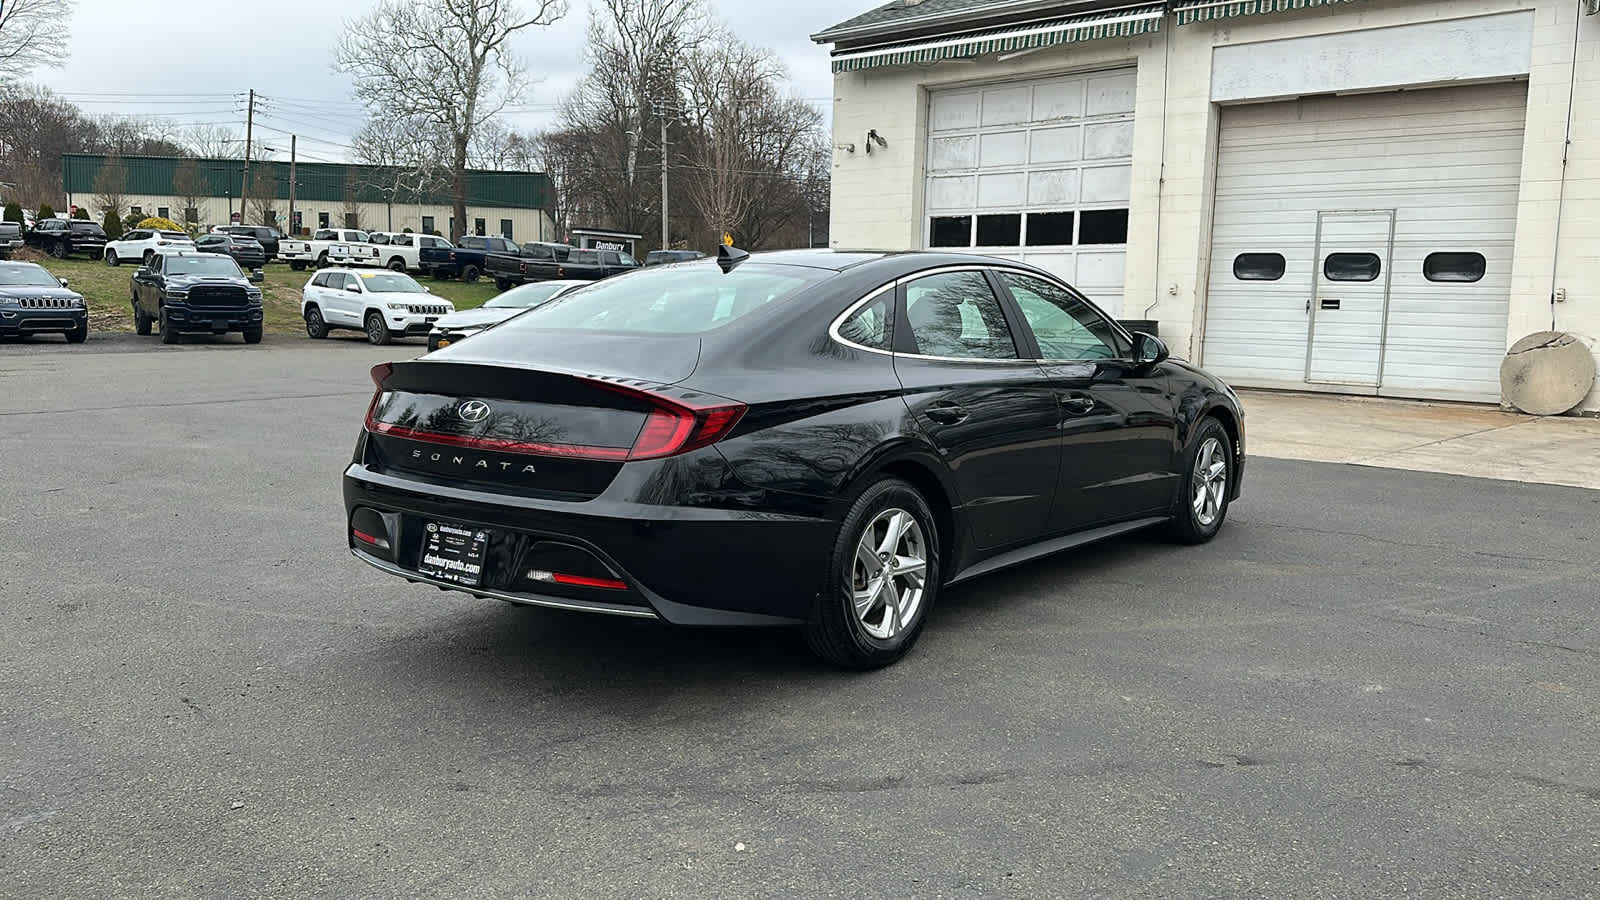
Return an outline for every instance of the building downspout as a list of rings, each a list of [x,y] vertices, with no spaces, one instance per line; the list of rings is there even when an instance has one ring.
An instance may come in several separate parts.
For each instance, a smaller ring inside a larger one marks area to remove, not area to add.
[[[1162,240],[1162,221],[1167,143],[1167,122],[1170,85],[1171,53],[1174,28],[1163,30],[1164,49],[1162,115],[1158,175],[1154,254],[1155,281],[1156,295],[1142,313],[1142,318],[1148,320],[1150,313],[1160,304],[1162,270],[1160,252]],[[1168,0],[1163,11],[1164,20],[1172,13],[1172,1]]]

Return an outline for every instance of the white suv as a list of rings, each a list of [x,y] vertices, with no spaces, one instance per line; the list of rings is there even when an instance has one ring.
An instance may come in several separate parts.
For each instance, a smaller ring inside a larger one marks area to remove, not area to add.
[[[119,266],[124,259],[142,265],[155,255],[195,249],[194,240],[185,232],[161,231],[150,229],[136,229],[106,244],[103,256],[107,266]]]
[[[325,338],[333,328],[362,330],[373,345],[389,344],[395,337],[427,336],[439,318],[455,311],[452,302],[437,297],[405,273],[383,270],[333,268],[320,271],[303,288],[302,311],[308,336],[315,339]]]

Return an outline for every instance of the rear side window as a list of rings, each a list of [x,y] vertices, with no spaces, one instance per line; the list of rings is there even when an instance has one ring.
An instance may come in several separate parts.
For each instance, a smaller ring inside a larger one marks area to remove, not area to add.
[[[890,325],[893,291],[886,291],[853,313],[838,325],[837,334],[841,339],[857,345],[887,351],[892,347],[892,334]]]
[[[1275,281],[1282,278],[1286,270],[1286,261],[1284,255],[1277,253],[1242,253],[1235,257],[1233,264],[1233,274],[1236,279],[1252,281]]]
[[[329,282],[330,274],[325,272],[323,273],[319,273],[313,280],[313,286],[320,287],[327,287]]]
[[[1482,254],[1474,252],[1437,252],[1428,254],[1423,263],[1423,276],[1430,282],[1470,283],[1480,281],[1486,273],[1486,259]]]
[[[912,282],[906,287],[907,325],[921,355],[962,359],[1018,359],[1016,346],[999,303],[983,273],[978,271],[958,271],[928,276]]]
[[[334,240],[337,238],[335,232],[328,230],[318,230],[315,234],[313,239],[317,241]]]
[[[721,327],[771,303],[780,302],[833,273],[815,269],[748,262],[725,274],[715,266],[684,268],[656,267],[605,280],[559,297],[509,321],[499,328],[546,330],[587,330],[632,333],[702,333]]]

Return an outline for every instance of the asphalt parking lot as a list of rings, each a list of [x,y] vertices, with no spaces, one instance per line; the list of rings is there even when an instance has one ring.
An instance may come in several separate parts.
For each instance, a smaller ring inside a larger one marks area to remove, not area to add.
[[[338,482],[369,395],[368,366],[422,350],[274,336],[248,349],[234,337],[164,349],[138,339],[0,346],[0,894],[23,897],[704,896],[1591,896],[1600,880],[1599,492],[1351,466],[1255,459],[1226,530],[1212,545],[1182,549],[1143,535],[1035,564],[948,592],[915,653],[893,669],[860,676],[825,669],[784,633],[687,631],[508,606],[401,583],[355,563],[345,551]]]

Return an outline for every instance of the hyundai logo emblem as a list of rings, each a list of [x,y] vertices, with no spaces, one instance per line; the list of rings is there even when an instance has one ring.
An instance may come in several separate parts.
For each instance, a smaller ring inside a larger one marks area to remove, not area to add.
[[[456,412],[457,416],[465,422],[476,423],[484,421],[489,417],[491,410],[488,404],[480,400],[470,400],[458,405]]]

